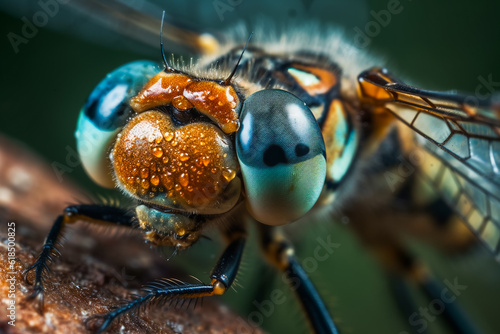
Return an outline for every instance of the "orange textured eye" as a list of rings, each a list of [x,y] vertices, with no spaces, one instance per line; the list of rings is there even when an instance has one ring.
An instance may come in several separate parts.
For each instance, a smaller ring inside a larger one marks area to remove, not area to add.
[[[210,214],[226,212],[235,205],[238,199],[241,186],[240,180],[236,176],[238,165],[233,144],[222,131],[212,124],[206,123],[194,123],[181,126],[176,126],[167,114],[157,111],[149,111],[139,114],[128,123],[120,134],[113,149],[111,157],[116,177],[121,188],[144,201],[181,210]]]

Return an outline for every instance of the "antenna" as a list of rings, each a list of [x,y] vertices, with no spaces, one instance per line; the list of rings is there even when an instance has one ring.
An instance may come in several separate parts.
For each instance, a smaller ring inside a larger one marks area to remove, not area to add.
[[[233,70],[229,76],[222,82],[222,84],[227,85],[229,85],[231,80],[233,77],[238,67],[243,55],[247,48],[248,44],[251,39],[253,35],[253,32],[252,32],[249,37],[244,47],[236,64]]]
[[[163,43],[163,29],[165,13],[165,10],[163,10],[161,25],[160,38],[160,44],[161,54],[165,67],[164,71],[172,72],[176,72],[176,70],[169,65],[166,59]]]

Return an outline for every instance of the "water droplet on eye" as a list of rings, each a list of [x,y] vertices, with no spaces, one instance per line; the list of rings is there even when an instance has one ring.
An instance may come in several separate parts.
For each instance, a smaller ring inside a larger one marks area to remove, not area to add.
[[[218,168],[215,167],[211,169],[211,172],[215,174],[216,173],[218,172]]]
[[[180,184],[175,184],[174,189],[177,191],[181,190],[182,188]]]
[[[223,156],[223,158],[226,158],[227,157],[227,153],[224,153]]]
[[[135,178],[133,177],[129,177],[128,176],[127,181],[129,184],[133,184],[135,180]]]
[[[163,151],[161,147],[154,147],[152,151],[153,155],[157,157],[158,158],[162,157],[163,155]]]
[[[171,145],[175,147],[176,146],[178,145],[178,142],[174,140],[171,142]]]
[[[157,144],[161,143],[161,142],[163,139],[162,135],[160,135],[162,134],[158,132],[157,131],[155,140]]]
[[[179,183],[184,187],[186,187],[189,183],[189,175],[186,173],[182,173],[179,177]]]
[[[158,185],[160,180],[158,176],[155,174],[153,174],[150,179],[150,181],[153,185],[157,186]]]
[[[219,106],[223,106],[224,103],[221,101],[219,101],[218,104]]]
[[[142,179],[141,181],[141,185],[144,189],[148,189],[150,185],[147,179]]]
[[[175,134],[172,132],[165,132],[164,136],[165,140],[169,142],[170,141],[174,138]]]
[[[146,179],[149,175],[149,169],[145,168],[142,168],[140,172],[140,176],[144,179]]]
[[[172,178],[172,177],[171,173],[164,173],[162,176],[162,183],[166,188],[168,190],[172,189],[174,185]]]
[[[206,156],[202,157],[202,162],[205,167],[208,166],[211,161],[210,157]]]
[[[186,153],[181,153],[179,158],[181,162],[182,160],[183,162],[189,160],[189,155]]]
[[[150,141],[150,143],[154,142],[156,138],[156,134],[155,133],[151,133],[151,135],[150,133],[147,139],[149,143]]]
[[[200,146],[204,146],[205,144],[206,143],[202,141],[198,144],[200,144]]]
[[[162,161],[165,165],[166,164],[170,161],[169,160],[168,156],[163,156]]]
[[[230,168],[227,168],[222,171],[222,173],[223,177],[229,182],[234,179],[235,175],[236,175],[236,171]]]
[[[209,94],[208,99],[212,101],[216,99],[216,96],[210,95]]]
[[[193,187],[190,185],[189,185],[185,188],[190,192],[192,192],[193,191]]]

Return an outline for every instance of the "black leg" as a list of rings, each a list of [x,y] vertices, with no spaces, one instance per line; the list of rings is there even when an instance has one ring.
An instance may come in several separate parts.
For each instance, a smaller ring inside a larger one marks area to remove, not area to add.
[[[237,274],[243,252],[246,239],[246,235],[240,232],[230,235],[229,244],[212,271],[210,284],[196,283],[188,283],[173,279],[162,279],[145,285],[142,289],[143,293],[128,303],[106,314],[92,317],[87,320],[87,324],[96,318],[101,318],[102,322],[97,331],[98,333],[105,332],[116,318],[127,312],[140,308],[149,302],[168,302],[173,300],[186,299],[194,299],[202,297],[217,295],[221,295],[226,292],[232,284]]]
[[[413,315],[417,313],[418,307],[415,303],[408,286],[408,282],[400,275],[392,272],[387,272],[387,278],[389,283],[389,287],[399,307],[399,310],[404,319],[411,321]],[[427,328],[419,327],[417,328],[411,327],[412,332],[415,334],[428,334]]]
[[[453,293],[460,293],[461,284],[459,284],[455,287],[446,287],[435,279],[428,268],[420,262],[401,244],[392,244],[388,242],[383,246],[384,251],[381,251],[379,246],[379,254],[385,254],[381,259],[392,276],[392,287],[398,302],[402,311],[406,313],[408,317],[409,324],[414,325],[419,324],[416,328],[412,327],[413,330],[419,333],[424,333],[427,329],[427,321],[423,321],[434,317],[439,315],[454,333],[465,334],[475,334],[479,333],[468,317],[461,308],[456,301],[457,297]],[[410,293],[406,288],[402,288],[402,278],[405,277],[416,283],[421,290],[426,294],[432,306],[439,306],[440,310],[430,310],[431,314],[427,314],[427,308],[417,308]],[[449,291],[454,289],[457,291]]]
[[[442,315],[454,333],[463,334],[476,334],[480,333],[474,326],[469,318],[458,304],[456,301],[456,296],[453,296],[453,292],[435,279],[431,275],[427,275],[421,283],[419,284],[426,293],[429,299],[436,301],[439,301],[442,306]],[[460,288],[459,283],[457,288]]]
[[[100,205],[74,205],[66,208],[62,215],[58,216],[51,229],[46,239],[42,250],[38,257],[36,262],[24,271],[24,279],[29,285],[28,275],[33,269],[35,272],[34,290],[27,299],[37,299],[39,303],[39,311],[43,311],[43,283],[46,273],[49,269],[48,265],[52,261],[54,254],[60,254],[56,247],[58,240],[65,225],[79,220],[83,220],[101,224],[111,224],[132,227],[135,225],[135,215],[129,211],[116,207]]]
[[[291,286],[298,298],[306,314],[315,333],[322,334],[330,333],[335,334],[339,333],[325,305],[313,284],[293,254],[293,249],[290,243],[279,233],[277,228],[273,228],[259,224],[260,226],[262,247],[269,261],[281,271],[286,273]]]

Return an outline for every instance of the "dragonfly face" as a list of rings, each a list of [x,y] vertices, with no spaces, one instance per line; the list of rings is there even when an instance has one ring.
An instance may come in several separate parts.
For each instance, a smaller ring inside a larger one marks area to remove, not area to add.
[[[230,211],[241,201],[245,201],[250,213],[256,220],[269,225],[283,225],[297,220],[309,211],[316,202],[323,188],[326,171],[326,155],[322,134],[308,106],[294,95],[282,90],[272,89],[257,91],[246,98],[241,88],[221,80],[209,80],[166,69],[151,77],[158,67],[151,62],[139,61],[121,67],[109,74],[95,89],[81,112],[76,134],[79,151],[85,168],[94,180],[104,186],[116,184],[120,189],[142,203],[136,208],[140,226],[147,231],[148,239],[156,244],[184,249],[197,241],[206,221]],[[88,138],[93,138],[94,148],[88,149]]]

